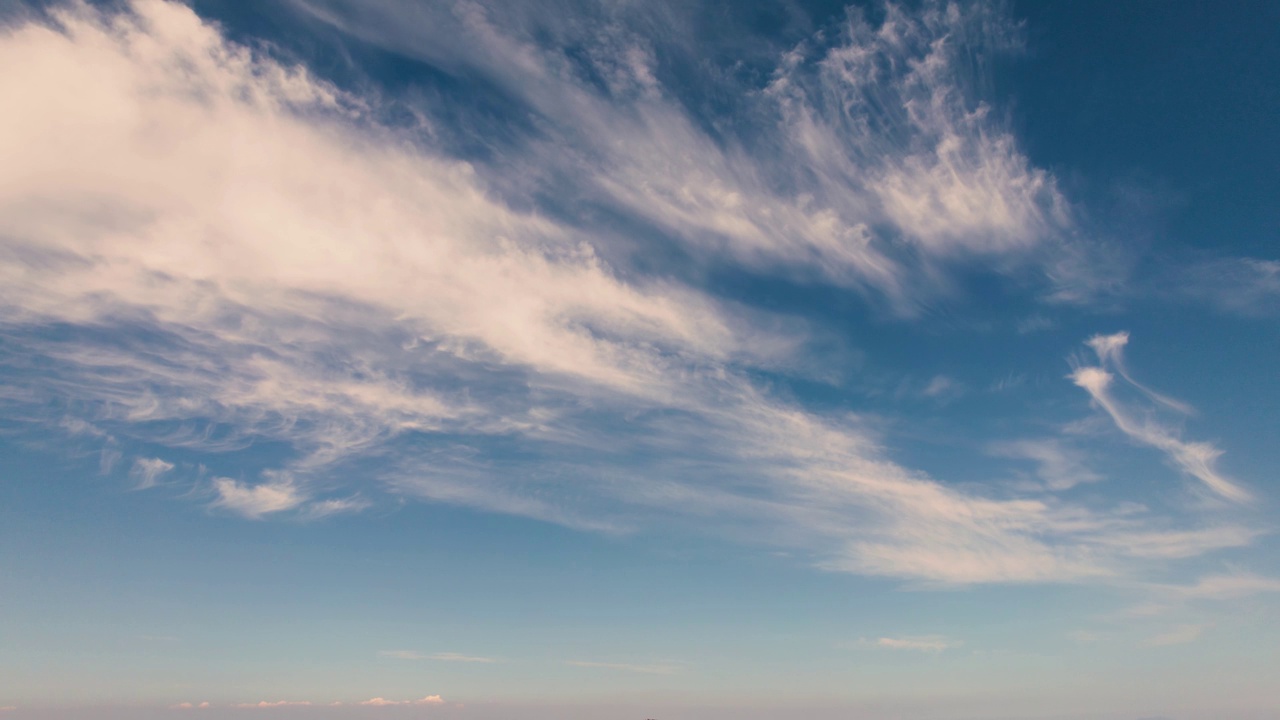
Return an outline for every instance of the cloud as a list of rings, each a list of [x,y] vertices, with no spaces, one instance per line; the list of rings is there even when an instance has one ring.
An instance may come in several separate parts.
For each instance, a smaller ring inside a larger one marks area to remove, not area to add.
[[[1197,640],[1208,626],[1191,624],[1184,624],[1175,627],[1166,632],[1147,638],[1144,642],[1145,646],[1160,647],[1189,643]]]
[[[494,658],[475,656],[468,656],[456,653],[448,652],[436,653],[428,657],[433,660],[452,662],[475,663],[493,663],[497,662]]]
[[[210,706],[210,702],[204,701],[197,704],[194,704],[190,702],[184,702],[173,705],[170,706],[170,709],[181,709],[185,710],[190,709],[208,709]]]
[[[264,515],[292,509],[303,503],[305,499],[296,485],[286,476],[268,482],[252,486],[244,484],[229,478],[217,478],[212,482],[219,497],[213,505],[225,508],[249,518],[258,519]]]
[[[930,381],[921,392],[924,396],[932,398],[938,398],[951,395],[952,396],[962,393],[963,389],[956,381],[944,375],[938,375],[933,378]]]
[[[1185,403],[1158,393],[1133,379],[1129,373],[1124,362],[1123,351],[1129,340],[1129,334],[1123,331],[1110,335],[1095,335],[1086,342],[1095,352],[1104,366],[1114,367],[1126,381],[1153,400],[1166,407],[1185,414],[1193,414],[1194,410]]]
[[[864,416],[812,410],[763,384],[762,372],[787,374],[804,365],[805,323],[726,299],[696,285],[696,275],[718,263],[794,281],[838,284],[907,311],[946,277],[941,265],[963,255],[1017,263],[1049,247],[1068,218],[1051,176],[1033,167],[960,77],[966,42],[998,49],[1007,31],[980,13],[931,7],[918,17],[892,7],[886,25],[857,18],[784,54],[764,87],[741,95],[777,129],[754,146],[744,138],[713,137],[664,84],[656,53],[622,21],[577,54],[535,44],[511,25],[547,13],[486,13],[471,5],[361,3],[376,27],[339,25],[373,42],[487,78],[527,111],[538,129],[493,149],[493,160],[463,157],[447,139],[386,122],[386,107],[273,58],[271,48],[235,44],[183,3],[139,0],[100,9],[76,3],[6,26],[0,36],[0,64],[25,70],[0,75],[0,93],[23,113],[0,113],[0,329],[26,365],[3,368],[18,390],[3,402],[73,433],[92,427],[117,443],[209,454],[239,469],[216,471],[192,493],[244,518],[320,517],[356,511],[383,493],[530,517],[591,531],[626,532],[672,522],[809,555],[820,568],[941,584],[1071,581],[1120,577],[1172,538],[1174,519],[978,484],[961,488],[893,461]],[[1226,534],[1188,535],[1175,543],[1186,557],[1221,548]],[[660,266],[659,239],[701,267]],[[310,3],[310,11],[332,20],[342,3]],[[607,93],[574,62],[591,62]],[[279,450],[265,461],[247,447]],[[427,118],[450,107],[417,107]]]
[[[1087,342],[1096,352],[1103,366],[1080,366],[1073,371],[1071,378],[1075,384],[1086,390],[1097,404],[1109,415],[1117,428],[1133,439],[1163,451],[1180,469],[1199,480],[1208,488],[1222,497],[1238,503],[1250,499],[1250,494],[1216,470],[1215,461],[1223,452],[1211,443],[1182,441],[1173,430],[1150,419],[1138,419],[1110,392],[1114,376],[1105,370],[1106,366],[1114,367],[1128,380],[1128,374],[1123,365],[1122,350],[1128,341],[1128,334],[1123,332],[1108,336],[1095,336]],[[1179,405],[1129,381],[1165,406]]]
[[[440,695],[430,695],[419,699],[398,701],[385,699],[380,697],[377,697],[358,703],[364,706],[412,706],[435,705],[443,704],[444,701]]]
[[[732,97],[733,111],[754,121],[749,132],[735,133],[733,118],[700,118],[680,96],[678,84],[665,84],[655,45],[667,56],[684,57],[697,41],[685,38],[692,19],[642,6],[582,7],[572,23],[557,13],[532,13],[516,4],[428,6],[379,1],[307,0],[301,4],[313,16],[363,40],[451,71],[484,77],[531,116],[537,131],[502,130],[525,143],[493,145],[505,165],[520,167],[526,176],[557,184],[576,178],[567,191],[655,227],[701,261],[729,258],[757,271],[785,272],[878,292],[903,309],[938,283],[915,276],[922,254],[927,262],[971,254],[1023,256],[1059,235],[1071,223],[1052,175],[1031,165],[1010,132],[977,96],[975,57],[1000,54],[1017,45],[1017,28],[985,4],[927,6],[914,13],[887,3],[879,23],[851,10],[846,19],[770,59],[775,69],[766,84],[726,88],[737,73],[716,73],[718,94]],[[557,39],[550,45],[530,41],[539,36]]]
[[[359,512],[371,506],[371,502],[359,497],[329,499],[312,502],[305,506],[304,515],[309,519],[318,519],[337,514],[352,513]]]
[[[1162,283],[1166,287],[1176,288],[1176,293],[1198,300],[1208,302],[1225,311],[1247,316],[1261,316],[1272,315],[1280,309],[1280,261],[1251,258],[1225,258],[1191,265],[1174,273]]]
[[[921,651],[929,653],[937,653],[960,646],[961,642],[953,640],[941,636],[932,635],[928,636],[904,637],[897,638],[882,637],[870,642],[875,646],[888,649]]]
[[[1050,490],[1059,491],[1068,489],[1082,483],[1092,483],[1101,480],[1101,476],[1086,467],[1079,453],[1067,447],[1058,439],[1021,440],[995,443],[989,447],[989,451],[996,456],[1024,459],[1034,461],[1037,465],[1036,473]]]
[[[256,703],[241,703],[235,704],[231,707],[248,709],[251,708],[260,708],[265,709],[272,708],[295,707],[309,707],[314,705],[309,701],[291,701],[281,700],[279,701],[260,701]]]
[[[421,660],[427,656],[417,651],[407,650],[383,650],[378,652],[378,657],[403,660]]]
[[[470,656],[452,652],[435,653],[430,655],[416,651],[408,650],[387,650],[378,652],[379,657],[414,661],[427,659],[447,662],[480,663],[485,664],[498,662],[494,658],[475,656]]]
[[[135,489],[141,490],[156,486],[158,478],[172,470],[175,466],[171,463],[159,458],[137,458],[129,474],[136,480]]]
[[[670,664],[654,664],[650,665],[585,661],[566,661],[566,665],[583,668],[595,668],[613,670],[652,675],[670,675],[675,673],[679,670],[679,666]]]
[[[1191,604],[1213,602],[1218,603],[1235,601],[1261,594],[1280,593],[1280,579],[1258,575],[1253,573],[1236,571],[1236,572],[1203,576],[1191,584],[1180,585],[1174,584],[1150,583],[1139,587],[1151,599],[1127,609],[1128,616],[1153,616],[1165,614],[1185,607]]]

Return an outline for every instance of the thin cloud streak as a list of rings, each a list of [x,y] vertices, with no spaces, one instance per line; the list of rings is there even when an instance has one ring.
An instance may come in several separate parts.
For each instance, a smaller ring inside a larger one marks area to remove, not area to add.
[[[1095,350],[1102,366],[1078,366],[1070,376],[1074,383],[1087,391],[1097,405],[1105,411],[1118,429],[1133,439],[1162,451],[1183,471],[1203,482],[1205,486],[1223,498],[1239,503],[1250,499],[1251,494],[1217,471],[1214,463],[1223,452],[1212,444],[1205,442],[1185,442],[1178,437],[1174,431],[1150,419],[1139,420],[1122,404],[1116,399],[1111,390],[1114,376],[1103,368],[1112,366],[1128,380],[1128,373],[1123,367],[1122,349],[1128,341],[1128,334],[1123,332],[1107,336],[1095,336],[1086,343]],[[1149,391],[1134,383],[1134,385],[1163,404],[1177,407],[1181,405]]]
[[[137,458],[129,474],[137,481],[134,489],[139,490],[149,489],[156,486],[159,478],[175,468],[174,464],[159,458]]]
[[[566,665],[582,668],[590,668],[612,670],[651,675],[673,675],[680,669],[678,665],[656,664],[651,665],[586,661],[566,661]]]
[[[899,637],[884,637],[878,638],[873,641],[864,641],[877,647],[894,650],[903,650],[920,651],[930,653],[938,653],[961,646],[963,643],[940,636],[931,635],[929,636]]]

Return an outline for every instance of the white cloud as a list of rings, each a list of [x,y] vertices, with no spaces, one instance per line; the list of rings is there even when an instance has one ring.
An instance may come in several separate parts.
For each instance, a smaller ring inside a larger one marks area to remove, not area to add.
[[[679,670],[679,666],[674,664],[640,664],[618,663],[587,661],[566,661],[567,665],[583,668],[592,668],[613,670],[652,675],[670,675],[675,673]]]
[[[220,498],[213,505],[226,508],[249,518],[257,519],[267,514],[276,513],[292,509],[303,503],[305,499],[298,487],[287,477],[251,486],[226,477],[214,479],[213,485]]]
[[[1280,261],[1254,258],[1225,258],[1191,266],[1174,273],[1172,277],[1162,278],[1162,292],[1167,292],[1166,288],[1174,288],[1175,293],[1208,302],[1226,311],[1248,316],[1264,316],[1273,314],[1280,310]]]
[[[421,660],[427,656],[417,651],[407,650],[384,650],[377,653],[379,657],[403,660]]]
[[[371,506],[370,501],[357,497],[350,498],[340,498],[315,501],[307,504],[303,512],[304,516],[309,519],[318,519],[327,517],[337,514],[352,513],[359,512]]]
[[[137,458],[129,474],[136,480],[135,489],[141,490],[150,488],[155,486],[159,477],[171,471],[175,466],[171,463],[159,458]]]
[[[279,701],[260,701],[256,703],[242,703],[234,704],[233,707],[240,708],[260,708],[264,709],[271,708],[298,707],[309,707],[314,705],[309,701],[291,701],[281,700]]]
[[[412,706],[435,705],[443,704],[444,701],[440,695],[430,695],[419,699],[395,701],[377,697],[358,703],[364,706]]]
[[[988,448],[991,453],[998,456],[1031,460],[1037,464],[1037,474],[1048,489],[1057,491],[1068,489],[1082,483],[1098,482],[1102,477],[1087,467],[1078,452],[1066,446],[1059,439],[1047,438],[1046,439],[1020,440],[996,443]]]
[[[952,379],[944,375],[938,375],[933,378],[930,381],[921,392],[925,397],[937,398],[962,392],[962,388]]]
[[[585,139],[582,148],[530,146],[500,169],[459,161],[421,139],[381,126],[374,105],[228,40],[184,4],[137,0],[122,14],[73,4],[53,11],[55,23],[21,22],[0,33],[0,64],[24,70],[0,75],[0,95],[24,111],[0,116],[0,324],[22,353],[41,359],[29,405],[70,400],[89,418],[70,425],[168,447],[228,453],[265,440],[292,451],[280,467],[248,469],[260,482],[217,476],[208,488],[215,506],[255,519],[287,513],[315,517],[360,509],[365,492],[389,492],[614,532],[679,517],[728,535],[811,552],[824,568],[940,583],[1059,581],[1113,577],[1144,556],[1115,541],[1166,532],[1165,519],[1067,503],[1038,492],[1013,498],[953,487],[892,462],[857,415],[818,415],[765,392],[750,379],[757,368],[786,369],[805,337],[778,321],[622,263],[643,248],[613,229],[558,221],[511,187],[559,173],[582,180],[583,198],[632,213],[704,259],[725,254],[760,271],[806,272],[908,303],[910,262],[932,281],[934,260],[964,253],[1021,255],[1064,222],[1051,178],[1029,166],[1010,137],[956,87],[952,40],[975,19],[937,13],[876,30],[854,22],[836,47],[797,49],[758,101],[776,104],[783,131],[769,165],[740,147],[714,141],[661,88],[650,54],[633,37],[613,38],[607,78],[632,104],[598,96],[552,52],[515,40],[492,18],[469,11],[430,26],[444,44],[399,42],[482,68],[553,126]],[[901,73],[887,79],[895,119],[875,116],[852,65],[861,51]],[[521,444],[520,467],[484,449],[498,440]],[[1189,556],[1222,546],[1190,535],[1179,550]],[[864,121],[907,136],[906,145],[884,144]],[[908,239],[909,251],[871,232],[882,224]],[[73,329],[56,341],[38,332],[52,323]],[[390,22],[385,30],[424,31],[421,22]],[[396,4],[404,12],[437,13],[435,5]]]
[[[1122,332],[1114,335],[1093,337],[1087,342],[1095,350],[1103,366],[1080,366],[1073,371],[1071,378],[1075,384],[1086,390],[1097,404],[1110,416],[1116,427],[1133,439],[1163,451],[1182,471],[1202,481],[1206,487],[1222,497],[1239,503],[1250,499],[1250,494],[1216,470],[1215,463],[1222,451],[1212,444],[1205,442],[1188,442],[1181,440],[1173,430],[1149,418],[1138,419],[1113,395],[1111,388],[1114,376],[1103,367],[1115,367],[1128,380],[1128,374],[1123,365],[1122,349],[1128,340],[1128,334]],[[1165,406],[1177,407],[1181,405],[1129,381]]]
[[[170,709],[180,709],[184,710],[193,709],[208,709],[210,706],[210,702],[204,701],[197,704],[190,702],[184,702],[173,705],[170,706]]]
[[[1086,342],[1095,352],[1104,366],[1114,367],[1126,381],[1153,400],[1166,407],[1185,414],[1193,414],[1194,410],[1185,403],[1156,392],[1135,380],[1129,373],[1125,364],[1123,351],[1129,340],[1129,332],[1122,331],[1111,335],[1095,335]]]
[[[574,191],[655,225],[699,257],[728,256],[757,269],[814,274],[841,285],[876,289],[904,308],[937,285],[937,273],[914,279],[915,252],[934,259],[973,253],[1022,255],[1056,237],[1070,222],[1052,176],[1030,164],[1010,132],[975,95],[972,60],[978,53],[998,54],[1015,44],[1016,28],[985,5],[929,7],[917,13],[889,5],[882,23],[872,25],[858,12],[781,56],[767,87],[740,87],[744,113],[761,120],[748,140],[723,130],[712,136],[659,81],[651,44],[684,35],[677,14],[649,11],[643,6],[607,6],[586,13],[598,23],[509,7],[493,12],[479,5],[429,6],[379,1],[355,4],[347,0],[304,0],[312,15],[364,40],[428,62],[481,75],[524,105],[546,133],[502,157],[538,178],[577,178]],[[576,51],[531,42],[540,35],[560,38]],[[649,34],[628,31],[627,25],[662,29]],[[604,93],[595,78],[616,78]],[[899,239],[910,241],[913,252],[900,252]]]
[[[1183,624],[1175,627],[1166,632],[1147,638],[1143,644],[1154,647],[1161,647],[1188,643],[1196,641],[1208,626],[1192,624]]]
[[[935,653],[961,646],[961,642],[949,639],[945,637],[936,635],[927,636],[899,637],[882,637],[869,642],[874,646],[888,649],[921,651],[931,653]]]
[[[1184,585],[1152,583],[1142,585],[1138,588],[1148,596],[1147,600],[1128,609],[1125,614],[1129,616],[1154,616],[1167,614],[1194,604],[1233,602],[1261,594],[1280,593],[1280,579],[1258,575],[1253,573],[1237,571],[1228,573],[1203,576],[1193,583]]]
[[[452,662],[477,663],[488,664],[498,662],[493,658],[478,656],[469,656],[451,652],[442,652],[428,656],[433,660]]]
[[[1280,579],[1262,576],[1251,573],[1237,572],[1239,573],[1211,575],[1200,578],[1195,584],[1171,589],[1174,595],[1193,600],[1231,600],[1262,593],[1280,593]]]

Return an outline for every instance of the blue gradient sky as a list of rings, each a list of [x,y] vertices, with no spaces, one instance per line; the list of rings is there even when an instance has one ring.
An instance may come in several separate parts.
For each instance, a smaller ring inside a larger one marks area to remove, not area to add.
[[[846,6],[828,2],[674,3],[136,0],[106,3],[18,3],[0,15],[0,385],[0,720],[59,718],[1171,718],[1279,718],[1280,576],[1275,518],[1280,417],[1280,205],[1280,63],[1274,3],[985,3]]]

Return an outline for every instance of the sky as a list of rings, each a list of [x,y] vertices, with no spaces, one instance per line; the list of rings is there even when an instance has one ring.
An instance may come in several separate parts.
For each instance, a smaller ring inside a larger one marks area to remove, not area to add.
[[[11,2],[0,4],[0,603],[0,720],[360,718],[714,720],[719,718],[1208,720],[1280,718],[1280,542],[1277,537],[1280,317],[1280,51],[1276,3],[949,2],[346,0]]]

